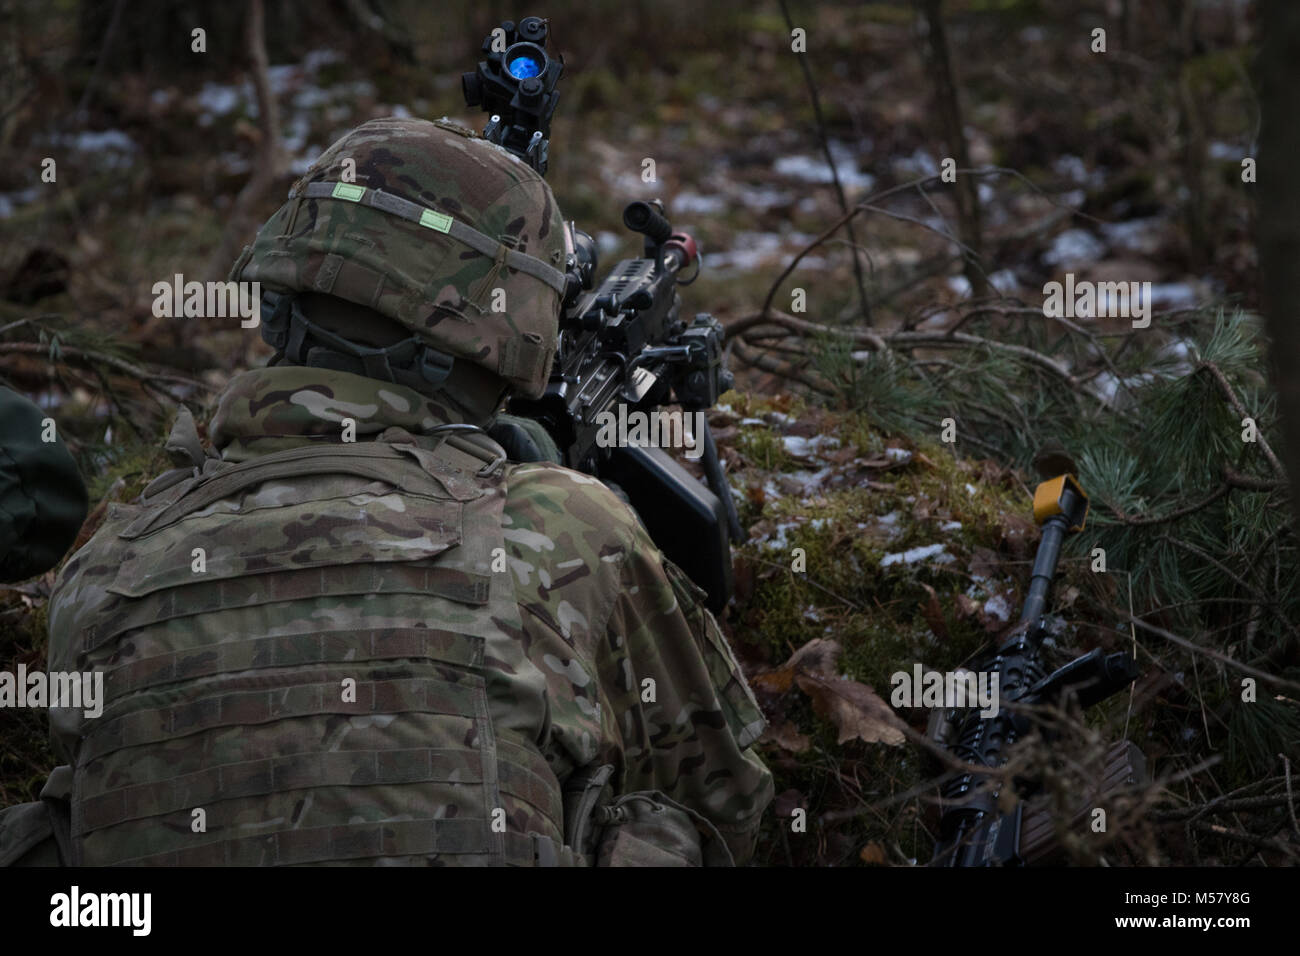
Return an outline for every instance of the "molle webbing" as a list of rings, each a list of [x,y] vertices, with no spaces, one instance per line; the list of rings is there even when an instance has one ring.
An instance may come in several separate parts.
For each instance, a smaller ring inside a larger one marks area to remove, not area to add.
[[[368,751],[310,752],[216,766],[190,774],[174,776],[99,793],[83,792],[79,824],[88,831],[113,823],[185,810],[196,805],[207,805],[218,800],[267,795],[278,791],[328,787],[455,782],[461,784],[482,784],[482,766],[477,754],[459,749],[412,749],[382,752]]]
[[[474,855],[466,861],[488,865],[501,859],[483,837],[482,820],[456,818],[414,820],[305,829],[214,842],[187,849],[125,860],[113,865],[202,866],[281,866],[381,858],[419,857],[440,854]],[[567,847],[558,847],[548,838],[511,832],[504,835],[504,857],[512,865],[580,866],[586,863]]]
[[[191,513],[253,485],[267,481],[301,475],[308,462],[313,473],[342,472],[389,482],[393,481],[393,469],[374,462],[412,461],[415,455],[378,442],[331,444],[307,446],[257,457],[204,476],[182,492],[180,498],[163,510],[148,512],[121,533],[122,538],[136,538],[185,514]],[[415,493],[436,493],[435,481],[458,501],[470,500],[480,494],[476,488],[453,475],[433,477],[426,472],[419,472],[418,481],[414,474],[400,485],[404,491]]]
[[[502,546],[503,476],[483,468],[498,461],[499,446],[450,429],[436,448],[382,441],[297,447],[237,464],[218,462],[151,501],[120,537],[125,556],[107,590],[117,598],[83,629],[82,661],[105,672],[104,713],[85,721],[75,766],[72,807],[73,860],[88,865],[292,865],[370,862],[571,865],[585,862],[562,844],[563,808],[555,775],[531,739],[495,728],[488,694],[489,642],[516,639],[519,612],[509,574],[487,573],[492,548]],[[287,489],[265,488],[245,511],[239,495],[262,483],[294,481]],[[208,543],[206,571],[190,568],[190,548]],[[369,486],[375,479],[398,491],[399,508]],[[207,826],[190,828],[200,808]],[[496,827],[500,811],[507,813],[505,833]]]
[[[115,865],[197,866],[282,866],[394,857],[426,856],[437,854],[480,854],[486,863],[495,856],[485,819],[455,818],[392,821],[370,824],[359,823],[279,831],[264,835],[253,835],[201,844],[184,849],[119,861]]]
[[[483,654],[482,641],[467,642],[462,635],[436,629],[407,627],[376,630],[368,634],[358,634],[354,631],[318,632],[222,642],[156,656],[139,658],[113,666],[105,674],[105,693],[111,698],[188,678],[206,677],[227,672],[334,663],[357,660],[378,661],[417,657],[426,657],[462,667],[481,667]]]
[[[101,721],[94,734],[84,743],[78,759],[85,763],[124,748],[158,743],[212,729],[240,726],[249,727],[286,719],[332,714],[419,713],[462,715],[473,708],[479,686],[419,678],[355,682],[355,701],[340,700],[339,681],[223,693],[195,698],[172,707],[157,707]]]
[[[450,236],[478,252],[495,260],[503,257],[508,267],[537,279],[563,296],[566,284],[565,274],[541,260],[507,247],[501,242],[447,215],[381,190],[348,183],[314,182],[290,194],[290,198],[333,199],[360,203]]]
[[[248,608],[271,603],[334,596],[377,594],[427,594],[467,604],[486,603],[489,587],[486,577],[436,567],[412,567],[391,563],[302,569],[295,572],[278,572],[274,584],[239,579],[198,583],[151,594],[127,605],[100,623],[86,628],[83,634],[83,653],[88,654],[127,631],[176,618],[229,609]]]

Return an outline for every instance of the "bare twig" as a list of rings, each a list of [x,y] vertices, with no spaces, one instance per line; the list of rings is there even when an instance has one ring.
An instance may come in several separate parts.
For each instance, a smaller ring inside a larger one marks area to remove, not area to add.
[[[728,342],[728,348],[734,351],[737,357],[747,364],[798,382],[816,391],[829,396],[836,393],[834,386],[826,381],[791,364],[774,358],[746,344],[743,339],[738,338]]]
[[[1297,856],[1296,848],[1287,843],[1275,838],[1263,837],[1237,830],[1233,830],[1222,826],[1204,821],[1199,821],[1191,827],[1199,832],[1217,836],[1252,846],[1258,849],[1272,850],[1293,858]]]
[[[1297,816],[1292,791],[1290,767],[1290,762],[1286,755],[1278,754],[1283,761],[1286,790],[1286,805],[1289,813],[1293,831],[1300,838],[1300,822],[1297,822]]]
[[[928,331],[896,331],[882,336],[861,329],[841,329],[822,325],[770,310],[766,310],[731,322],[726,327],[729,340],[734,341],[739,334],[752,327],[766,323],[780,325],[797,332],[841,336],[877,351],[884,351],[894,346],[942,348],[957,348],[980,347],[1012,355],[1055,374],[1073,388],[1079,389],[1080,383],[1063,364],[1028,347],[1010,343],[1005,343],[971,334],[944,330]]]
[[[834,187],[842,213],[848,214],[849,210],[834,158],[831,153],[818,92],[809,67],[806,54],[798,54],[796,58],[801,68],[814,110],[818,135],[824,156],[830,169]],[[872,316],[860,260],[857,255],[858,244],[851,220],[846,220],[844,225],[848,237],[864,323],[868,326],[872,325]],[[794,26],[785,0],[778,0],[789,31],[793,31]]]
[[[728,323],[725,327],[728,340],[755,326],[764,323],[776,325],[800,334],[821,334],[847,337],[858,343],[878,351],[885,351],[889,349],[884,339],[876,333],[860,329],[843,329],[828,326],[795,317],[786,313],[773,310],[766,314],[758,313]]]
[[[1225,496],[1230,491],[1230,486],[1226,482],[1200,500],[1189,505],[1174,510],[1165,514],[1143,517],[1135,517],[1127,514],[1108,502],[1108,508],[1119,521],[1129,526],[1148,526],[1164,523],[1188,515],[1204,508]]]
[[[1140,628],[1155,634],[1187,650],[1210,657],[1232,668],[1275,686],[1288,688],[1294,691],[1300,691],[1300,683],[1270,674],[1236,660],[1211,648],[1198,645],[1193,642],[1147,622],[1135,616],[1130,616],[1126,618]],[[1116,613],[1125,613],[1117,608],[1113,608]]]
[[[1255,416],[1249,414],[1232,388],[1226,377],[1214,362],[1203,362],[1198,365],[1197,370],[1205,370],[1209,372],[1224,393],[1227,399],[1237,413],[1242,419],[1250,418],[1254,421]],[[1262,451],[1278,476],[1285,481],[1286,472],[1265,438],[1261,432],[1257,430],[1257,439]]]
[[[201,381],[162,372],[154,371],[109,354],[60,344],[58,348],[59,355],[79,359],[87,363],[100,362],[143,381],[151,379],[173,382],[208,391],[216,391],[213,387]],[[0,343],[0,354],[9,353],[22,353],[49,356],[50,346],[40,343],[14,342],[16,343]]]
[[[1207,805],[1181,808],[1165,811],[1158,811],[1151,814],[1153,820],[1157,822],[1178,822],[1210,813],[1223,813],[1270,809],[1286,806],[1289,797],[1282,795],[1267,796],[1250,797],[1233,800],[1216,799]]]

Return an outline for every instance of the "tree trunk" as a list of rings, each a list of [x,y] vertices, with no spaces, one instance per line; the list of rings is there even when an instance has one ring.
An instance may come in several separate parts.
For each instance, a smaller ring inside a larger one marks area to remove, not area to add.
[[[942,12],[943,0],[921,0],[921,10],[928,32],[931,70],[935,84],[935,103],[941,127],[940,131],[950,155],[960,169],[970,169],[970,163],[959,96],[959,85],[952,63]],[[964,273],[970,285],[972,297],[977,299],[988,295],[989,289],[980,260],[982,253],[982,228],[977,179],[970,176],[958,174],[954,191],[958,212],[958,235],[972,253],[964,256]]]
[[[1293,0],[1264,0],[1260,9],[1261,48],[1257,67],[1260,92],[1261,130],[1256,185],[1243,184],[1244,188],[1257,190],[1257,237],[1263,310],[1272,344],[1271,367],[1278,394],[1281,425],[1283,458],[1291,479],[1292,499],[1300,513],[1300,179],[1293,168],[1295,157],[1300,154],[1300,127],[1295,118],[1295,96],[1300,87],[1300,5]]]

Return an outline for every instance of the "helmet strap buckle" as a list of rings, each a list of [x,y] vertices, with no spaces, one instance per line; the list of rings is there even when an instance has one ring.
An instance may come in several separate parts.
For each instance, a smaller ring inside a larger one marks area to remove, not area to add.
[[[263,337],[271,344],[282,351],[286,361],[301,366],[331,368],[410,387],[442,387],[454,367],[454,357],[431,347],[415,336],[385,347],[369,347],[363,346],[326,329],[308,319],[293,296],[279,296],[269,309],[264,296],[263,315],[270,313],[270,319],[263,322]]]

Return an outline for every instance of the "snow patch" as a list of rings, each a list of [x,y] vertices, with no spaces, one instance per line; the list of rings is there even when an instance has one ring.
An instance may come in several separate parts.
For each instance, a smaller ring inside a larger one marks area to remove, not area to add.
[[[1043,255],[1043,260],[1048,264],[1061,266],[1076,263],[1089,262],[1100,258],[1105,253],[1105,245],[1088,231],[1081,229],[1069,229],[1057,235],[1053,240],[1051,246]]]
[[[840,443],[839,439],[833,436],[825,435],[817,435],[811,438],[805,438],[801,436],[789,435],[781,437],[786,451],[794,457],[810,457],[823,447],[838,447]]]
[[[1008,601],[1001,595],[995,595],[988,600],[984,605],[984,613],[990,617],[1005,622],[1010,620],[1012,609]]]
[[[928,545],[916,547],[903,552],[890,553],[883,556],[880,563],[881,567],[887,567],[900,563],[909,565],[932,558],[935,563],[948,563],[956,560],[954,556],[946,552],[943,544]]]

